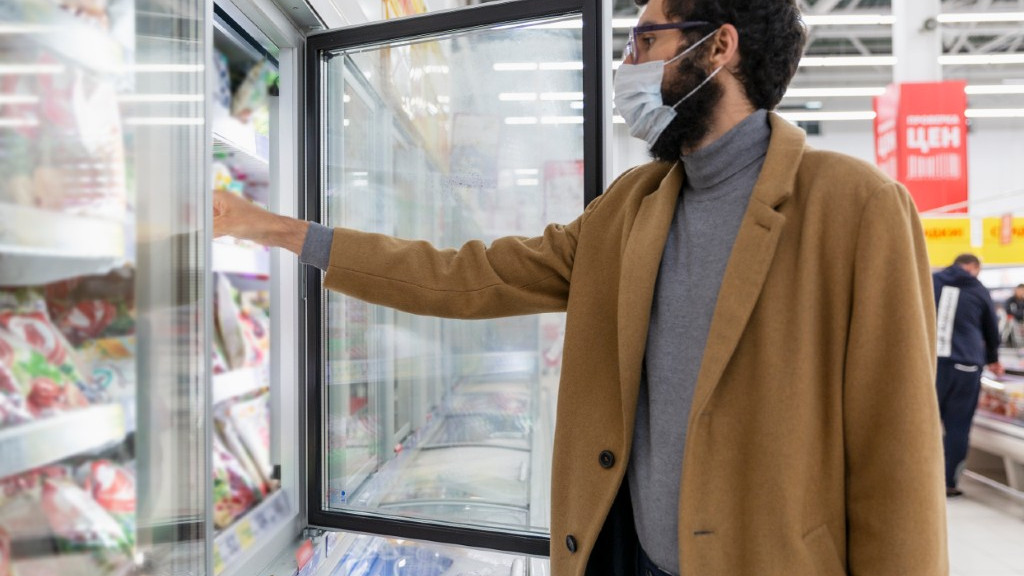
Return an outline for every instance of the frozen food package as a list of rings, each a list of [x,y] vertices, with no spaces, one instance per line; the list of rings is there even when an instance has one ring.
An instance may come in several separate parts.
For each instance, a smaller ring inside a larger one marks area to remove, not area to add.
[[[257,484],[249,475],[241,464],[218,437],[214,436],[213,441],[214,507],[214,524],[219,529],[225,528],[259,501],[261,497]]]
[[[268,89],[276,82],[277,74],[271,65],[264,60],[257,63],[249,70],[246,76],[233,95],[231,113],[242,122],[252,122],[258,134],[269,134],[269,120]]]
[[[214,375],[222,374],[231,370],[224,355],[219,339],[216,340],[211,355],[211,370]]]
[[[83,488],[92,496],[94,500],[116,520],[123,530],[126,542],[131,546],[135,544],[136,520],[136,488],[134,474],[126,468],[108,460],[95,460],[84,464],[81,473],[83,477],[81,483]]]
[[[398,541],[372,536],[358,536],[369,541],[361,546],[353,545],[340,560],[333,571],[331,576],[387,576],[398,575],[421,576],[442,576],[447,573],[455,561],[451,556],[441,551],[441,547],[429,544],[408,544]],[[486,574],[489,572],[478,572],[474,570],[459,570],[454,574]],[[478,569],[482,566],[472,566]]]
[[[100,217],[120,222],[126,217],[126,165],[120,112],[114,78],[87,74],[80,68],[65,74],[36,76],[34,92],[38,97],[39,130],[33,144],[35,148],[32,177],[33,202],[37,207],[69,213]],[[59,65],[52,55],[41,53],[34,59],[40,65]]]
[[[235,290],[225,275],[218,273],[216,281],[215,296],[216,322],[218,331],[223,347],[223,352],[232,370],[245,366],[246,346],[244,333],[239,318],[239,308],[234,298]]]
[[[118,269],[104,275],[81,277],[49,284],[45,288],[45,301],[52,321],[73,346],[78,347],[90,339],[129,335],[134,333],[133,273],[126,269]]]
[[[93,396],[120,404],[124,410],[126,427],[130,430],[135,429],[136,409],[136,381],[135,336],[121,336],[87,341],[77,352],[84,373],[88,375],[86,386]]]
[[[246,366],[259,366],[265,364],[268,360],[270,348],[270,321],[265,311],[252,303],[251,293],[240,293],[241,304],[239,317],[246,343],[246,356],[245,360]]]
[[[44,415],[89,405],[83,392],[88,392],[88,385],[75,362],[72,349],[58,329],[50,322],[44,302],[30,293],[18,295],[3,291],[0,295],[0,337],[11,350],[7,355],[10,359],[10,372],[28,403],[29,411],[35,416]]]
[[[272,473],[273,469],[270,456],[270,430],[271,420],[269,391],[250,399],[238,401],[228,406],[227,411],[236,432],[240,440],[259,472],[263,481],[268,485],[273,483]]]
[[[231,86],[229,62],[227,56],[219,50],[214,50],[214,60],[216,79],[214,90],[213,98],[216,105],[225,110],[229,110],[231,105]]]
[[[247,474],[256,484],[261,497],[269,492],[269,487],[265,481],[263,475],[245,446],[230,414],[229,410],[234,401],[218,404],[214,409],[214,419],[217,430],[224,445],[238,461]]]
[[[213,177],[212,187],[214,190],[229,189],[233,181],[233,176],[229,167],[222,162],[215,161],[211,163],[212,179]]]
[[[4,336],[4,331],[0,329],[0,428],[24,423],[33,420],[26,397],[23,393],[13,373],[15,357],[15,348],[10,339]]]
[[[130,552],[130,546],[124,535],[124,530],[99,503],[80,487],[68,480],[44,479],[42,487],[42,510],[57,540],[59,549],[70,552],[88,550]]]

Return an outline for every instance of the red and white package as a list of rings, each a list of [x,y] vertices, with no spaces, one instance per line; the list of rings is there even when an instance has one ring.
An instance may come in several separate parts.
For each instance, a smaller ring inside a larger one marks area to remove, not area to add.
[[[84,488],[102,508],[106,510],[123,528],[125,539],[134,545],[135,538],[136,516],[136,487],[134,475],[127,469],[108,460],[96,460],[86,464],[85,477],[82,483]]]
[[[59,326],[62,332],[72,341],[78,342],[99,337],[103,332],[114,320],[117,316],[117,306],[105,300],[84,300],[75,304],[61,320]]]
[[[260,474],[262,479],[268,486],[273,483],[270,453],[270,436],[271,416],[269,404],[269,393],[264,393],[254,398],[236,402],[228,406],[227,411],[241,442]]]
[[[238,460],[225,446],[219,438],[215,436],[213,440],[214,510],[214,523],[217,528],[225,528],[259,501],[261,497],[257,483],[252,479]]]
[[[0,299],[0,336],[13,351],[7,353],[11,359],[9,369],[22,393],[27,398],[29,411],[34,415],[42,415],[85,406],[89,403],[84,393],[89,393],[88,385],[75,361],[72,349],[62,334],[50,320],[44,301],[33,294],[19,296],[5,292]]]
[[[42,482],[42,509],[57,540],[59,548],[66,551],[89,550],[128,550],[130,546],[125,538],[123,529],[88,493],[70,481],[47,479]]]
[[[47,416],[64,411],[81,407],[88,404],[79,387],[84,385],[78,370],[68,363],[56,364],[49,362],[41,348],[34,347],[0,326],[0,347],[5,358],[0,373],[0,380],[4,389],[4,423],[9,424],[21,423],[35,417]]]
[[[262,472],[247,449],[229,412],[232,402],[226,402],[215,407],[214,412],[215,423],[224,445],[235,457],[246,472],[257,484],[260,496],[267,494],[269,490],[269,486],[265,480]]]
[[[225,275],[217,275],[215,294],[216,325],[223,347],[224,354],[231,369],[237,369],[246,366],[247,350],[246,338],[239,319],[240,311],[235,298],[236,292]]]
[[[0,427],[15,425],[31,421],[33,417],[29,409],[27,400],[19,386],[13,373],[15,357],[15,350],[10,340],[4,337],[0,330]]]

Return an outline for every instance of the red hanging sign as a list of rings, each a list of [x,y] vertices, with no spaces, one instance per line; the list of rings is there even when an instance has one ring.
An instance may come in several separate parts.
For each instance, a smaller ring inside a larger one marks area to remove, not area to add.
[[[945,213],[966,213],[968,194],[967,165],[967,138],[965,81],[950,81],[933,83],[907,83],[890,85],[884,95],[874,98],[875,113],[876,162],[880,168],[908,188],[920,212],[940,210]]]

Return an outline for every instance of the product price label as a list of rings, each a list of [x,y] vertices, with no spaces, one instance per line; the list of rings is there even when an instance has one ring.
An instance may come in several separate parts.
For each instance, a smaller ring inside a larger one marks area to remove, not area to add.
[[[283,491],[278,491],[259,507],[252,511],[217,537],[214,546],[214,570],[217,575],[223,571],[224,567],[239,559],[242,554],[254,546],[255,542],[285,520],[289,514],[290,506],[287,498]]]
[[[251,545],[254,538],[252,526],[249,520],[244,520],[240,522],[236,531],[240,545],[242,550],[248,549]]]
[[[222,555],[225,561],[230,561],[242,551],[242,547],[236,532],[232,531],[225,535],[225,536],[221,542],[220,547]]]

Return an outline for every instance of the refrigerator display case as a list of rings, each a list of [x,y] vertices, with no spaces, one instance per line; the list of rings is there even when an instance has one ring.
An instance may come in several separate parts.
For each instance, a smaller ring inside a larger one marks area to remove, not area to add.
[[[1024,375],[1018,370],[1008,370],[1006,375],[998,378],[986,373],[982,378],[977,411],[973,420],[970,438],[970,444],[974,452],[987,453],[990,457],[986,458],[976,453],[967,461],[968,468],[982,467],[996,468],[986,475],[980,470],[970,470],[964,473],[975,479],[1008,493],[1020,501],[1024,501]]]
[[[206,163],[193,151],[205,149],[203,74],[205,58],[204,2],[135,0],[65,1],[29,0],[0,3],[0,575],[202,573],[206,564],[207,411],[209,286],[203,274],[208,255],[204,214]],[[175,27],[155,26],[155,21],[180,23]]]
[[[506,2],[312,34],[281,6],[259,1],[28,0],[0,7],[0,576],[48,574],[382,574],[545,573],[550,464],[563,316],[558,314],[469,322],[411,316],[320,290],[320,275],[289,256],[230,239],[211,239],[211,191],[225,187],[283,214],[432,242],[441,248],[513,234],[537,235],[546,223],[572,221],[602,186],[601,9],[576,0]]]

